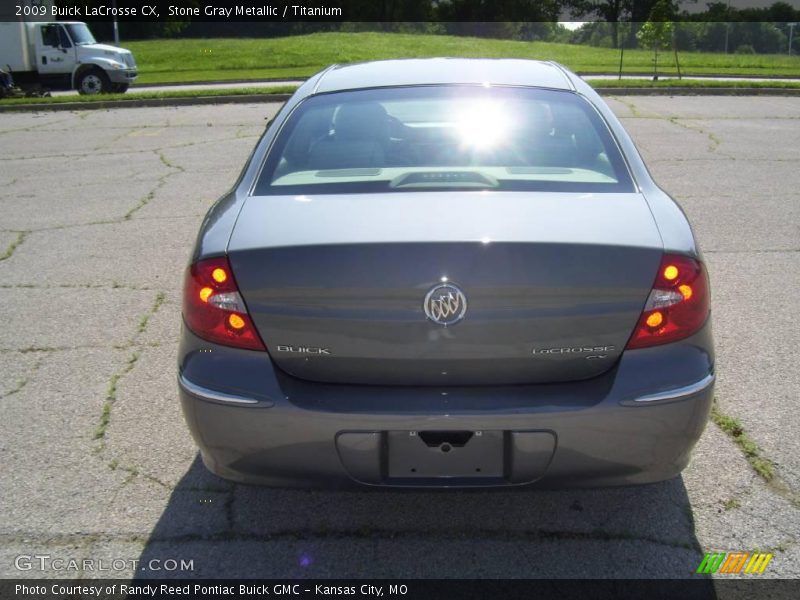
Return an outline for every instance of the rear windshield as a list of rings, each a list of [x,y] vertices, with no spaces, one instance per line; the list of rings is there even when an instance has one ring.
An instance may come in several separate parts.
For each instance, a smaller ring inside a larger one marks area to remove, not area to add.
[[[254,189],[257,195],[364,193],[425,190],[476,189],[587,192],[633,192],[633,185],[618,149],[601,117],[583,97],[570,92],[538,89],[471,86],[423,86],[404,88],[389,88],[322,94],[305,99],[293,112],[278,135]]]

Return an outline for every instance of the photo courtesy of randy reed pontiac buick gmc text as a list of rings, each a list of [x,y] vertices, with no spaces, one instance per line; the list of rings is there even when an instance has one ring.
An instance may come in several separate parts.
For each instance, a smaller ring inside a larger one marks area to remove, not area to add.
[[[405,595],[409,587],[403,584],[393,584],[385,587],[365,584],[359,586],[329,585],[316,584],[312,588],[310,584],[282,583],[268,585],[260,584],[239,584],[234,586],[219,584],[189,584],[181,585],[159,584],[76,584],[62,583],[60,584],[37,585],[15,584],[15,592],[16,596],[43,596],[49,594],[66,597],[76,596],[101,597],[118,594],[139,597],[175,596],[180,597],[233,596],[252,598],[256,596],[294,596],[313,591],[315,595],[326,596],[355,595],[380,597],[386,595]]]

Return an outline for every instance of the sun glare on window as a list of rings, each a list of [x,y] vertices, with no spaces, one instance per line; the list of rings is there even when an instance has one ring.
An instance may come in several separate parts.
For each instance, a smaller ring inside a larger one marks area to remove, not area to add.
[[[490,101],[477,101],[470,103],[456,114],[455,125],[459,133],[460,138],[463,145],[480,149],[487,149],[495,147],[507,139],[511,126],[511,120],[504,108],[503,103]]]

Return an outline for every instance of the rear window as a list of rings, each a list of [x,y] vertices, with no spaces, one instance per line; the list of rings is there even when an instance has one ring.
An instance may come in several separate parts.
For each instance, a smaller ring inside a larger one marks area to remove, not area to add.
[[[423,86],[342,92],[313,96],[303,101],[285,123],[268,155],[254,190],[258,195],[359,193],[426,190],[475,189],[587,192],[633,192],[633,185],[622,157],[602,118],[585,99],[575,93],[541,89],[465,86]]]

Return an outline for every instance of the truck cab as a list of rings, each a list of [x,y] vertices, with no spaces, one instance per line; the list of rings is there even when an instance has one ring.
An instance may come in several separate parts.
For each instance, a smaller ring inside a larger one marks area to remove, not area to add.
[[[0,24],[0,38],[4,38],[0,46],[0,65],[12,71],[15,82],[22,87],[36,86],[47,89],[76,89],[80,94],[124,93],[137,76],[137,67],[132,53],[127,49],[97,43],[85,22],[6,22]]]

